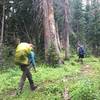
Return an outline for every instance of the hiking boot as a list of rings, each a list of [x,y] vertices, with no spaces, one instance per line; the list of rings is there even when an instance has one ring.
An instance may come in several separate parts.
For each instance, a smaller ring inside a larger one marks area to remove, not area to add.
[[[30,84],[30,89],[33,91],[38,87],[32,84],[31,86]]]

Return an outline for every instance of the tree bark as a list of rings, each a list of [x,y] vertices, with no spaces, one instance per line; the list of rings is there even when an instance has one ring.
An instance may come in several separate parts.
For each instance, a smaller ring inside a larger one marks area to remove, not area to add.
[[[54,0],[43,0],[43,8],[44,22],[44,32],[45,46],[45,59],[48,63],[49,56],[48,53],[49,55],[49,50],[52,45],[54,46],[54,50],[58,57],[60,54],[60,52],[57,41],[56,30],[54,16],[53,1]]]
[[[4,28],[5,15],[5,2],[3,5],[3,10],[2,23],[1,33],[0,44],[0,65],[4,64],[3,63],[2,51],[3,47],[2,49],[3,44],[3,40]]]
[[[61,45],[60,41],[58,28],[58,24],[56,22],[56,34],[57,42],[60,52],[61,50]]]
[[[68,6],[69,2],[68,4],[68,0],[64,0],[64,18],[65,22],[64,20],[65,32],[65,59],[69,59],[70,55],[69,48],[69,27],[68,14],[69,11],[67,10],[69,9]]]
[[[44,38],[45,52],[45,59],[47,63],[48,59],[48,54],[49,42],[49,40],[50,42],[49,37],[50,32],[49,29],[48,25],[49,27],[48,20],[48,9],[47,0],[43,0],[43,12],[44,18],[43,16],[44,28]]]
[[[5,4],[3,4],[3,12],[2,21],[2,25],[1,34],[0,43],[0,47],[2,45],[3,41],[4,28],[4,23],[5,17],[4,19],[5,15]]]

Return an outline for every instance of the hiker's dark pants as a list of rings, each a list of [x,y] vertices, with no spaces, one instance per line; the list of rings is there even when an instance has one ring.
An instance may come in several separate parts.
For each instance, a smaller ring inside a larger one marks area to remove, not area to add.
[[[33,84],[32,76],[27,65],[20,65],[20,67],[23,73],[20,80],[19,85],[19,90],[22,91],[24,84],[24,83],[26,79],[27,78],[28,78],[30,85],[30,87],[35,84]]]
[[[77,61],[80,61],[83,65],[83,62],[84,54],[79,54],[79,60]]]
[[[79,58],[84,58],[84,54],[79,54]]]

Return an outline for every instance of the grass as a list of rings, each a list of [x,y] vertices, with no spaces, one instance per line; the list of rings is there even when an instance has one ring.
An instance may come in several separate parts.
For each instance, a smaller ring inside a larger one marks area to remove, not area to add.
[[[99,79],[100,75],[100,65],[99,58],[89,57],[90,58],[85,58],[84,61],[85,64],[83,65],[80,64],[75,61],[76,57],[76,56],[72,58],[71,59],[70,61],[66,61],[64,65],[62,65],[59,67],[53,68],[52,66],[48,66],[44,64],[42,64],[38,65],[37,69],[37,73],[33,73],[35,72],[32,70],[31,71],[34,82],[38,85],[38,87],[35,92],[30,91],[28,80],[26,80],[22,94],[18,96],[13,95],[16,91],[21,74],[22,74],[20,70],[17,66],[14,68],[9,68],[8,70],[1,72],[0,73],[0,100],[63,100],[63,95],[65,87],[67,87],[69,91],[69,94],[71,98],[71,100],[100,100],[99,98],[100,96],[100,83]],[[88,64],[92,68],[94,72],[92,76],[88,75],[85,75],[81,74],[80,69],[84,66]],[[65,80],[65,81],[62,80],[66,79]]]

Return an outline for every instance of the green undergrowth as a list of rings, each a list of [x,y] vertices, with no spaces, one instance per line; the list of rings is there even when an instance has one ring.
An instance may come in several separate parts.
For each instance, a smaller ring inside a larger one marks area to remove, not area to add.
[[[55,68],[52,66],[47,65],[43,64],[39,64],[37,67],[37,71],[36,74],[32,68],[31,71],[34,82],[38,87],[34,92],[31,91],[29,85],[28,80],[26,80],[22,94],[18,96],[16,95],[15,95],[17,87],[18,87],[18,83],[20,79],[22,73],[18,67],[19,66],[16,66],[5,71],[0,71],[0,100],[63,100],[64,96],[63,98],[64,89],[65,87],[68,88],[70,97],[71,97],[71,100],[100,100],[99,98],[100,96],[100,83],[99,79],[100,75],[100,65],[99,58],[92,57],[86,58],[84,60],[84,64],[82,65],[76,61],[76,56],[73,56],[70,61],[65,61],[65,64],[57,67]],[[86,66],[84,65],[90,65],[90,66],[93,70],[96,73],[93,73],[93,77],[81,74],[80,69],[81,71],[82,66]]]
[[[13,92],[15,92],[17,88],[20,77],[22,73],[21,72],[17,65],[16,67],[11,69],[10,67],[7,71],[2,71],[0,75],[0,87],[1,85],[0,90],[0,98],[6,99],[8,100],[8,98],[12,100],[15,99],[27,100],[27,98],[29,98],[28,100],[31,100],[32,97],[34,100],[61,100],[64,88],[63,90],[63,84],[62,80],[64,76],[69,75],[67,76],[74,74],[75,74],[79,71],[80,67],[79,64],[76,63],[74,66],[70,64],[70,60],[69,62],[66,62],[65,65],[57,66],[59,67],[53,68],[52,66],[44,65],[46,64],[41,64],[37,66],[37,70],[36,74],[32,68],[31,70],[32,76],[35,84],[39,86],[38,87],[36,91],[35,92],[31,92],[29,88],[29,85],[28,80],[26,80],[25,85],[23,91],[23,93],[19,96],[12,96]],[[4,96],[5,95],[7,96]]]
[[[100,62],[99,60],[100,58],[96,58],[92,56],[93,57],[87,58],[84,59],[84,64],[81,66],[84,66],[89,65],[90,71],[90,72],[88,71],[86,75],[80,72],[80,75],[77,76],[75,80],[71,80],[69,85],[69,83],[67,83],[67,85],[69,88],[70,92],[71,100],[100,100]],[[86,68],[85,70],[87,70]]]

